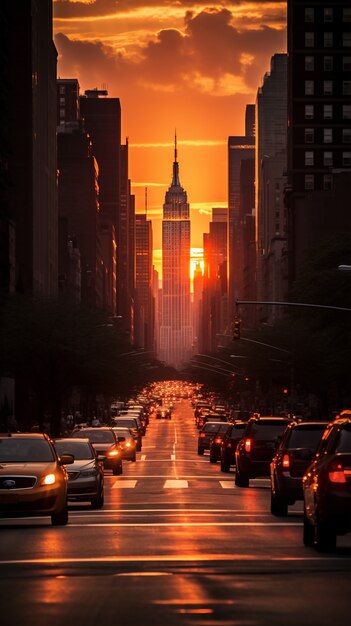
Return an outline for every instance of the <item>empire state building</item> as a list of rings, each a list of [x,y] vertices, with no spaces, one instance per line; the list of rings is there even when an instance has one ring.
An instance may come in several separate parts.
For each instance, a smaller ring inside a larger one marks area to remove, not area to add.
[[[173,176],[171,185],[166,193],[163,208],[162,235],[162,298],[159,345],[159,358],[166,364],[179,369],[192,357],[193,329],[191,324],[190,307],[190,232],[189,205],[187,201],[187,194],[180,184],[179,175],[179,165],[177,161],[177,144],[175,136],[175,150],[173,168]]]

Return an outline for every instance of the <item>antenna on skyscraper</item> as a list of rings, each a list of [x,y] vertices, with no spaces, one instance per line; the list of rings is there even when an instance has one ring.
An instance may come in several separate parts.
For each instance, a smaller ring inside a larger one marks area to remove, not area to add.
[[[176,128],[175,130],[175,154],[174,152],[175,156],[175,162],[177,162],[177,139]]]

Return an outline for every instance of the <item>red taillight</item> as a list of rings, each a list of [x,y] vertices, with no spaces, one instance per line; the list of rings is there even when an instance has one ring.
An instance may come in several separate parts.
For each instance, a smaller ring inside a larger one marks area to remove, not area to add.
[[[250,451],[251,453],[251,440],[249,439],[245,439],[244,448],[245,448],[245,452],[249,453]]]
[[[232,447],[232,443],[230,442],[227,443],[227,448],[231,448]]]
[[[205,433],[200,433],[199,437],[200,435],[200,438],[204,438],[205,437]]]
[[[214,443],[220,443],[218,444],[222,443],[222,438],[218,437],[217,436],[214,440]]]
[[[330,482],[337,483],[346,483],[346,478],[343,465],[340,463],[335,463],[330,466],[328,474]]]
[[[282,461],[282,466],[284,469],[288,469],[290,466],[290,458],[288,454],[284,454]]]

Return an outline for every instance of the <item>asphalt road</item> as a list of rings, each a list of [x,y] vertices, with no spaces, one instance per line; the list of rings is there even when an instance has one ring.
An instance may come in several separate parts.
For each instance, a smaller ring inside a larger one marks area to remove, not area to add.
[[[288,518],[275,518],[270,513],[270,495],[268,479],[251,480],[248,490],[234,487],[234,474],[221,474],[219,465],[210,464],[207,456],[197,457],[197,432],[190,403],[182,400],[176,407],[171,421],[151,421],[136,463],[124,462],[123,475],[116,477],[107,471],[105,486],[105,507],[98,512],[80,504],[71,504],[69,524],[65,527],[52,527],[49,518],[29,518],[17,520],[0,520],[0,605],[1,624],[8,626],[116,625],[131,626],[218,626],[288,625],[323,626],[332,622],[349,623],[350,615],[348,595],[351,581],[351,535],[338,538],[338,548],[335,554],[320,554],[302,545],[302,502],[290,508]]]

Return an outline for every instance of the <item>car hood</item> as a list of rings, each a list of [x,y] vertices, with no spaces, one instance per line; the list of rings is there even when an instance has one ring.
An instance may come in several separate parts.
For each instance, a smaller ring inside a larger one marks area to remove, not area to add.
[[[82,460],[75,460],[73,464],[70,464],[67,468],[68,472],[73,471],[81,471],[90,469],[94,469],[95,465],[95,463],[93,459],[89,460],[86,459]]]
[[[34,462],[30,463],[26,462],[27,463],[0,463],[0,476],[9,474],[14,475],[14,474],[19,475],[40,475],[44,473],[48,473],[53,472],[57,469],[57,464],[54,462]]]

